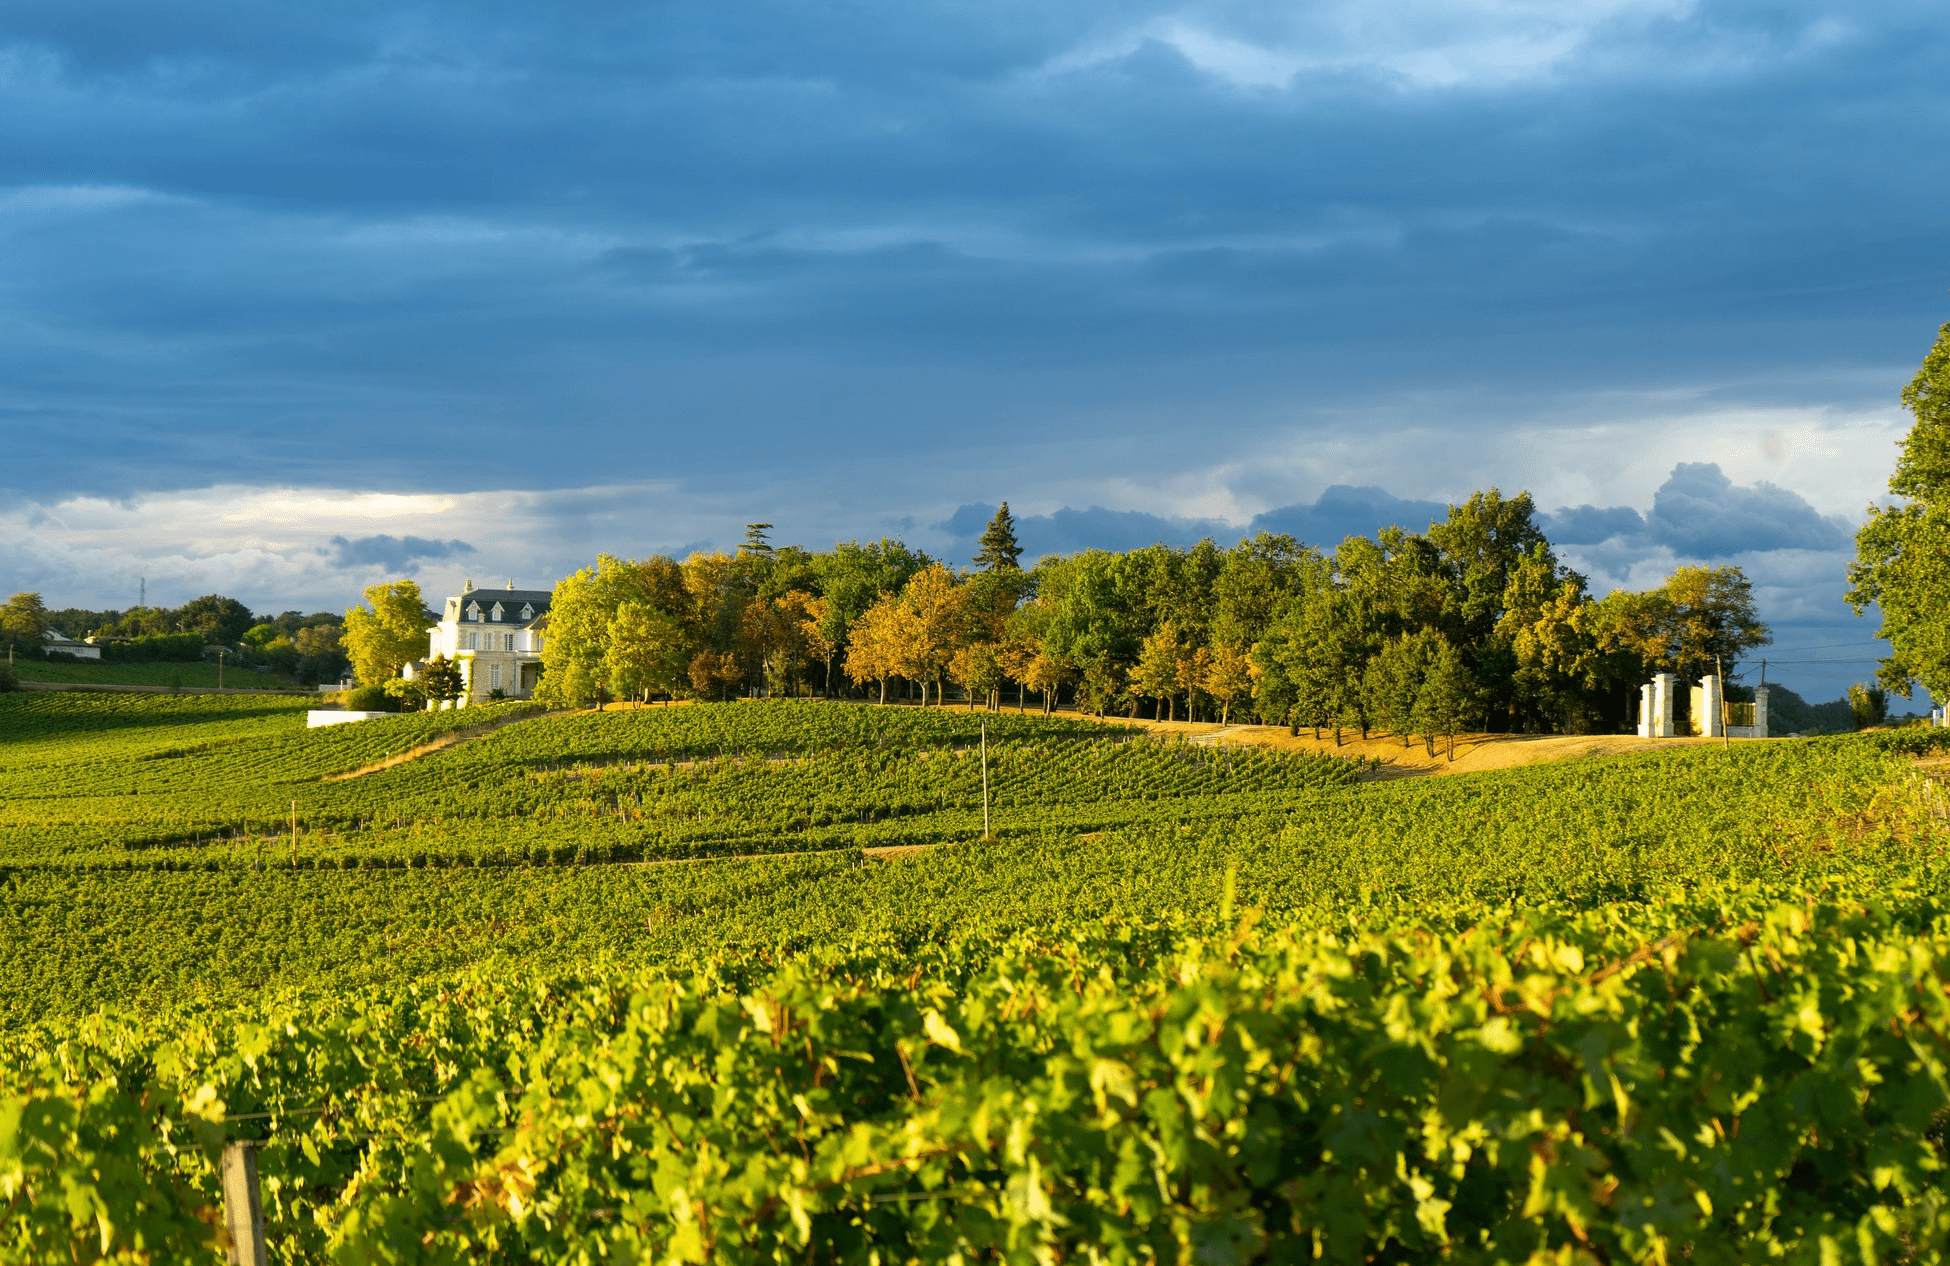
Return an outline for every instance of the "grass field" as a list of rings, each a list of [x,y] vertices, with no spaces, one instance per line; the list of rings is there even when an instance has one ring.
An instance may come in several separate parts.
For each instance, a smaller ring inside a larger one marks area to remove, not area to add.
[[[261,674],[232,664],[223,670],[220,684],[217,664],[198,662],[105,663],[19,660],[13,668],[21,681],[177,687],[189,689],[216,687],[258,689],[307,690],[291,680],[270,674]]]
[[[1950,1222],[1941,1194],[1950,1061],[1943,813],[1934,773],[1872,736],[1600,755],[1438,778],[1376,778],[1372,761],[1315,751],[1199,746],[1074,719],[786,701],[555,715],[517,704],[306,731],[297,698],[0,695],[0,1192],[16,1193],[0,1245],[31,1261],[140,1245],[157,1260],[212,1260],[213,1147],[225,1136],[261,1139],[267,1215],[285,1261],[380,1260],[410,1241],[431,1260],[1055,1260],[1090,1250],[1101,1260],[1827,1260],[1840,1244],[1890,1260],[1940,1260]],[[338,776],[452,737],[459,743],[356,778]],[[991,838],[983,838],[983,721]]]

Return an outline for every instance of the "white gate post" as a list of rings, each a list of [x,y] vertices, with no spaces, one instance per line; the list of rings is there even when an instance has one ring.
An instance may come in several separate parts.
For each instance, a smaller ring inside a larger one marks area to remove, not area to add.
[[[1718,674],[1709,674],[1702,678],[1697,696],[1699,700],[1699,714],[1694,719],[1697,730],[1704,737],[1725,737],[1722,684]]]
[[[1654,679],[1654,724],[1652,738],[1674,738],[1674,697],[1678,679],[1674,673],[1658,673]]]

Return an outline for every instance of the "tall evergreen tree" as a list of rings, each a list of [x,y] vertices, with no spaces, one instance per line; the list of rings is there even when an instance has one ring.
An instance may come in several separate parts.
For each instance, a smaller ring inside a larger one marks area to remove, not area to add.
[[[1015,533],[1015,521],[1009,510],[1008,502],[1003,501],[980,538],[981,548],[973,561],[984,571],[1019,570],[1019,561],[1022,551]]]

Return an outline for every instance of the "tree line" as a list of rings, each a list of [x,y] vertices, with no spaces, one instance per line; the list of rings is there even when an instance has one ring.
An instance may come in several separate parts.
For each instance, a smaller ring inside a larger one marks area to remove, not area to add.
[[[140,606],[119,610],[49,609],[39,592],[18,592],[0,607],[0,640],[16,658],[46,657],[46,636],[50,631],[79,641],[93,638],[106,662],[201,661],[216,647],[228,651],[231,664],[264,668],[308,685],[336,679],[348,666],[340,642],[342,630],[339,616],[325,612],[305,614],[295,610],[256,616],[243,602],[218,594],[204,595],[175,608]]]
[[[540,698],[580,707],[610,699],[717,698],[752,690],[944,702],[951,686],[973,707],[1073,705],[1096,714],[1266,723],[1435,737],[1460,730],[1611,733],[1634,723],[1639,684],[1660,670],[1693,680],[1723,664],[1729,672],[1771,635],[1755,613],[1750,583],[1737,567],[1681,567],[1659,588],[1594,597],[1585,578],[1559,562],[1527,493],[1507,498],[1494,489],[1474,495],[1420,534],[1396,527],[1325,550],[1265,532],[1225,549],[1214,543],[1049,557],[1025,569],[1007,503],[998,510],[970,567],[955,569],[892,538],[817,552],[769,544],[769,524],[753,524],[738,551],[626,560],[607,555],[557,585],[546,631]]]

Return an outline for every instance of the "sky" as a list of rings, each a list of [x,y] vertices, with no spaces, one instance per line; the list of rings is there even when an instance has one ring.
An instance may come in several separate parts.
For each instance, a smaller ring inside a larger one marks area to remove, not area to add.
[[[751,520],[808,547],[888,534],[960,563],[989,508],[1007,499],[1033,552],[1288,529],[1322,545],[1396,521],[1414,529],[1475,489],[1528,490],[1593,590],[1649,587],[1685,561],[1743,566],[1777,632],[1778,677],[1820,699],[1869,674],[1873,626],[1841,604],[1852,531],[1884,486],[1907,421],[1896,398],[1950,313],[1950,165],[1937,160],[1950,116],[1950,36],[1938,6],[1614,0],[1047,4],[767,0],[728,4],[67,4],[14,0],[0,11],[0,589],[38,588],[54,606],[171,603],[219,590],[264,609],[343,609],[365,585],[409,573],[437,593],[475,582],[542,587],[595,557],[734,546]]]

